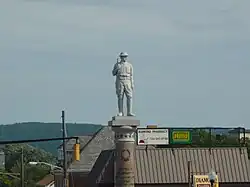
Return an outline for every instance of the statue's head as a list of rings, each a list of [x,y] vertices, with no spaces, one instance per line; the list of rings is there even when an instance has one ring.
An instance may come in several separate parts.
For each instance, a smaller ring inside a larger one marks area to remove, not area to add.
[[[125,52],[121,52],[119,56],[120,56],[121,60],[122,62],[123,60],[123,62],[127,60],[128,54]]]

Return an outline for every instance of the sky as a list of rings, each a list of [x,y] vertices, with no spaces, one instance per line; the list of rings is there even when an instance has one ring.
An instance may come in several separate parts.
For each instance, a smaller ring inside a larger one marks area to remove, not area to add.
[[[208,1],[192,0],[128,0],[124,1],[115,0],[0,0],[0,124],[8,124],[18,122],[36,121],[45,122],[60,122],[61,111],[65,110],[67,122],[107,124],[108,120],[117,113],[117,104],[115,92],[114,78],[111,73],[118,54],[122,51],[129,53],[129,61],[133,64],[135,84],[134,97],[134,112],[141,121],[142,126],[146,124],[157,124],[161,126],[179,126],[183,127],[200,126],[218,126],[223,127],[244,126],[250,128],[249,105],[250,83],[250,23],[249,0],[212,0]]]

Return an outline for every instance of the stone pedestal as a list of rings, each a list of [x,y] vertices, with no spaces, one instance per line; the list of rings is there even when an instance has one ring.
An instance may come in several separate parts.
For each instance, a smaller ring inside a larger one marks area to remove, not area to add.
[[[110,122],[109,120],[109,124],[112,128],[112,129],[115,133],[115,141],[116,147],[115,158],[114,179],[115,183],[115,187],[134,187],[135,177],[135,134],[136,128],[140,125],[140,121],[135,119],[135,117],[125,116],[122,117],[114,116]]]

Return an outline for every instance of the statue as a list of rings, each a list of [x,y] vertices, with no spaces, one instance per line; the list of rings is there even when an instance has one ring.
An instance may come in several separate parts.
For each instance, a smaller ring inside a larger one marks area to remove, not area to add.
[[[133,65],[128,62],[127,61],[128,54],[124,52],[123,52],[119,54],[120,60],[120,62],[118,58],[117,61],[117,63],[115,64],[112,72],[113,76],[116,76],[116,80],[115,84],[116,88],[116,93],[118,101],[118,116],[124,116],[123,105],[124,94],[126,95],[127,103],[127,116],[135,116],[132,112],[132,101],[134,85],[133,74]]]

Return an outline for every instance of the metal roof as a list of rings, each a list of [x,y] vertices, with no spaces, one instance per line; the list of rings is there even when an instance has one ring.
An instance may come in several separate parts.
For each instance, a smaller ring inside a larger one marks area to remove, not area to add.
[[[135,184],[160,184],[173,183],[188,183],[188,161],[191,161],[191,166],[190,170],[192,174],[201,175],[208,174],[212,169],[216,171],[218,175],[220,182],[225,183],[250,183],[250,164],[247,153],[247,148],[177,148],[171,149],[173,148],[156,148],[142,149],[140,148],[135,150],[136,162]],[[103,167],[105,166],[98,165],[100,166],[95,165],[94,169],[95,168]],[[107,179],[108,180],[114,176],[109,176]],[[112,150],[110,150],[110,154],[112,154]]]
[[[205,174],[209,173],[212,168],[217,172],[220,182],[250,182],[250,167],[246,148],[177,148],[174,149],[169,148],[165,149],[136,149],[136,183],[188,183],[188,161],[191,161],[191,172],[198,175],[201,174]]]

